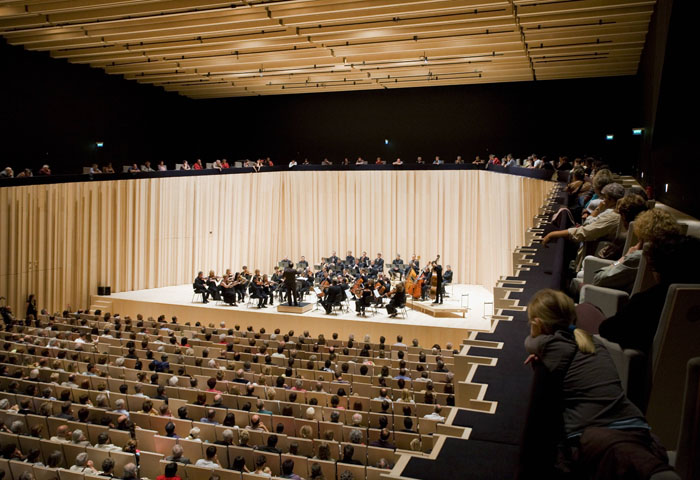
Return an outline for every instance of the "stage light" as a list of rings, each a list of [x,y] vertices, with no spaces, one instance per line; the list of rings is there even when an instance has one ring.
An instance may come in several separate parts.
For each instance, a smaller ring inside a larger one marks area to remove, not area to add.
[[[641,174],[641,178],[644,178],[644,173],[642,170]]]
[[[643,133],[643,129],[641,128],[635,128],[632,130],[632,134],[635,136],[641,136]]]
[[[665,184],[665,190],[666,194],[668,192],[669,184]]]
[[[606,134],[606,140],[611,141],[615,138],[614,137],[612,134],[608,134],[607,136]]]
[[[388,145],[389,144],[389,140],[387,139],[384,140],[385,145]]]
[[[102,148],[104,145],[104,143],[102,142],[96,142],[96,147],[98,148]]]

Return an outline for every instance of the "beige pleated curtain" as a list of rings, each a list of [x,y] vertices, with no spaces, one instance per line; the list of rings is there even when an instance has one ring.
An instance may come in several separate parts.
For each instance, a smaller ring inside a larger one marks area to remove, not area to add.
[[[342,258],[349,249],[356,255],[364,250],[373,259],[379,251],[389,263],[398,252],[405,259],[414,253],[421,256],[421,264],[441,253],[442,265],[452,265],[456,282],[493,286],[499,276],[511,273],[511,251],[523,242],[525,232],[552,185],[547,181],[482,171],[329,171],[293,172],[278,172],[75,183],[0,188],[0,255],[0,293],[22,315],[27,294],[36,293],[39,306],[54,311],[67,307],[86,308],[98,285],[108,285],[116,292],[190,283],[198,270],[239,270],[243,264],[269,272],[285,254],[296,261],[303,254],[312,265],[335,250]]]

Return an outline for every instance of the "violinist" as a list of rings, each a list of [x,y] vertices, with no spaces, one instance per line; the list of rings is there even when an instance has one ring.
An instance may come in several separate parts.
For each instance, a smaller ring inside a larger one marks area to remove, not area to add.
[[[217,277],[214,270],[210,270],[206,282],[207,287],[211,295],[214,300],[221,300],[221,296],[219,292],[218,283],[217,283],[220,277]]]
[[[374,280],[370,280],[362,285],[362,289],[359,293],[358,298],[355,303],[356,307],[357,315],[364,317],[366,316],[365,312],[366,308],[370,305],[373,297],[374,284]]]
[[[251,298],[258,298],[258,308],[265,308],[267,300],[267,296],[264,290],[264,287],[260,273],[260,271],[256,269],[254,275],[250,284],[249,291]]]
[[[399,254],[397,254],[395,259],[392,262],[389,273],[393,279],[398,275],[400,282],[403,276],[404,270],[404,264]]]
[[[394,318],[398,315],[398,310],[404,306],[406,302],[406,297],[405,290],[403,282],[399,282],[396,286],[395,290],[391,299],[386,308],[390,318]]]
[[[196,293],[202,294],[203,303],[205,304],[208,303],[208,299],[210,292],[207,286],[206,282],[206,278],[204,276],[204,272],[200,271],[197,276],[194,280],[193,284],[193,288]]]
[[[245,287],[247,280],[242,276],[240,272],[236,272],[233,279],[233,284],[238,302],[243,302],[245,295]]]
[[[242,268],[241,274],[245,279],[248,283],[250,281],[253,275],[252,274],[249,270],[247,266],[244,265]]]
[[[262,274],[262,285],[263,291],[266,297],[269,301],[269,305],[272,306],[274,305],[274,294],[277,288],[277,287],[274,283],[270,281],[267,274]]]
[[[273,273],[271,277],[271,281],[274,286],[275,284],[275,289],[278,293],[279,297],[279,302],[282,303],[282,296],[285,291],[285,287],[283,283],[283,277],[282,270],[277,266],[276,266]]]
[[[234,277],[231,273],[230,269],[227,269],[225,274],[221,281],[219,287],[220,287],[223,299],[224,302],[231,306],[237,306],[236,299],[237,295],[234,283]]]

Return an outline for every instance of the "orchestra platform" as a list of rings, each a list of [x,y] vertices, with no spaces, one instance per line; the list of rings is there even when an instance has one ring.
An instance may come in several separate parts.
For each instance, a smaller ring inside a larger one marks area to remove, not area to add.
[[[223,322],[228,329],[240,324],[242,329],[252,324],[256,329],[264,327],[271,332],[278,327],[283,332],[309,330],[314,336],[322,332],[328,338],[334,331],[344,338],[351,334],[362,336],[369,333],[374,339],[384,334],[388,342],[400,334],[407,340],[418,338],[422,344],[436,344],[445,345],[448,341],[458,345],[472,331],[488,331],[491,327],[491,320],[487,317],[492,314],[493,294],[479,285],[448,285],[443,309],[465,310],[464,318],[461,314],[448,317],[436,317],[408,307],[398,318],[389,318],[385,308],[367,309],[367,317],[356,316],[354,302],[350,302],[350,311],[334,311],[330,316],[318,305],[314,294],[307,295],[304,301],[312,308],[302,313],[277,312],[278,301],[273,307],[258,309],[255,303],[241,303],[236,307],[211,301],[207,304],[201,303],[201,297],[194,298],[192,286],[188,284],[152,289],[116,293],[109,296],[92,296],[92,308],[134,318],[140,312],[145,318],[165,315],[169,322],[172,316],[176,316],[179,323],[187,322],[218,326]],[[424,302],[425,308],[430,308],[430,302]]]

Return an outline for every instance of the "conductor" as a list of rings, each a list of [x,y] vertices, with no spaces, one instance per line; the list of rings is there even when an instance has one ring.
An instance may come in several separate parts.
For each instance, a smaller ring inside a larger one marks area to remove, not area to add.
[[[283,278],[283,282],[286,289],[286,294],[287,302],[289,306],[299,306],[298,299],[296,284],[296,277],[297,273],[295,269],[288,266],[284,269]]]

